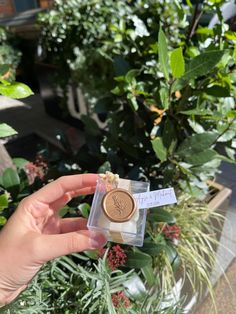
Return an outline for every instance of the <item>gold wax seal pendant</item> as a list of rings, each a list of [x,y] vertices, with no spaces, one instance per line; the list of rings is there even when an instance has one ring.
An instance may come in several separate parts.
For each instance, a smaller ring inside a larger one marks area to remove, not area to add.
[[[110,220],[114,222],[124,222],[129,221],[135,212],[136,208],[136,203],[133,197],[127,190],[119,188],[117,188],[110,191],[105,194],[102,200],[102,207],[105,214],[108,218]]]

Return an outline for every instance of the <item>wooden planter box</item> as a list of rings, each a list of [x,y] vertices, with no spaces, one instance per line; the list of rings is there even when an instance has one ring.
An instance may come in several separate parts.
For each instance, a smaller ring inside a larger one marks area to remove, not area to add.
[[[214,181],[210,181],[209,184],[211,188],[209,194],[206,199],[208,203],[209,208],[213,211],[215,211],[225,217],[226,215],[229,204],[231,193],[232,195],[232,190]],[[187,297],[185,301],[185,305],[187,305],[188,310],[184,313],[188,313],[197,314],[198,312],[198,308],[204,299],[205,297],[200,301],[197,296],[193,293],[191,285],[188,281],[186,281],[181,291],[181,295],[186,295]],[[216,237],[219,242],[220,240],[224,225],[224,221],[220,222],[220,223],[214,219],[212,219],[211,222],[213,226],[216,231]],[[218,246],[214,247],[215,252],[217,252]],[[207,288],[206,290],[206,296],[207,294]]]
[[[229,205],[230,197],[232,193],[232,190],[216,182],[210,181],[212,182],[209,182],[210,185],[217,190],[217,193],[215,193],[214,197],[211,198],[208,203],[209,208],[213,210],[214,211],[218,211],[222,213],[222,214],[227,211]]]

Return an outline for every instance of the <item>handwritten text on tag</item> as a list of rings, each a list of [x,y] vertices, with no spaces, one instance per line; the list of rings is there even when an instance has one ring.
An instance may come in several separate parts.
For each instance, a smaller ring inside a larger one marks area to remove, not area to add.
[[[137,205],[139,209],[156,207],[171,204],[173,204],[177,202],[176,196],[173,188],[166,188],[168,189],[164,189],[147,192],[132,194],[135,199],[137,203]]]

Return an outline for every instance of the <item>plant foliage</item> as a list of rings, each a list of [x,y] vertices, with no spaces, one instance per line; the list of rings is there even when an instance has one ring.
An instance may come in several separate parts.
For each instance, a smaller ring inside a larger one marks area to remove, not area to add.
[[[88,115],[82,117],[86,140],[84,146],[74,153],[65,137],[59,136],[66,150],[65,161],[54,155],[46,179],[54,178],[62,173],[112,171],[123,177],[141,180],[150,180],[152,189],[173,185],[179,190],[190,192],[194,196],[200,197],[207,191],[207,180],[214,178],[223,159],[234,163],[236,123],[236,113],[234,101],[235,87],[235,37],[220,15],[220,4],[217,0],[201,4],[200,13],[210,12],[218,14],[221,22],[212,29],[198,23],[199,6],[192,6],[189,0],[185,6],[181,1],[147,1],[77,0],[69,1],[55,0],[54,9],[39,16],[42,29],[42,42],[47,53],[47,60],[58,66],[59,83],[65,88],[71,80],[82,88],[88,105]],[[213,297],[210,272],[215,262],[216,232],[213,221],[220,223],[221,216],[211,212],[205,204],[181,192],[178,205],[154,209],[149,212],[144,245],[140,249],[123,246],[118,248],[125,260],[114,272],[110,267],[110,252],[115,252],[114,246],[108,245],[109,251],[100,259],[101,252],[86,252],[80,255],[58,259],[46,265],[42,271],[19,301],[20,313],[31,310],[39,313],[45,311],[46,305],[48,313],[81,313],[86,310],[92,313],[165,313],[180,313],[181,297],[172,293],[176,282],[175,271],[181,272],[200,295],[206,285]],[[4,224],[22,197],[38,188],[43,182],[36,180],[30,185],[26,183],[26,172],[19,165],[17,171],[8,168],[0,179],[0,184],[3,190],[0,200],[1,217]],[[85,198],[74,200],[61,210],[61,215],[66,217],[80,214],[87,218],[90,209]],[[124,302],[116,309],[111,295],[125,296],[129,298],[130,305],[127,310]],[[102,115],[105,122],[103,127],[93,119],[94,114]],[[39,295],[36,301],[32,297],[32,293]]]
[[[83,89],[89,108],[88,112],[103,115],[106,122],[105,127],[100,128],[92,118],[83,118],[86,134],[86,143],[74,158],[82,170],[95,171],[106,162],[110,162],[112,172],[135,179],[145,178],[151,181],[153,188],[160,186],[174,185],[196,196],[200,196],[207,191],[207,180],[214,178],[222,159],[233,163],[235,152],[235,142],[236,122],[234,98],[235,88],[235,40],[230,34],[229,26],[223,22],[212,30],[202,25],[197,26],[197,20],[189,21],[189,16],[196,18],[194,7],[185,5],[180,1],[115,1],[107,0],[86,2],[78,0],[67,2],[56,0],[54,7],[49,13],[41,15],[40,22],[43,28],[42,41],[49,60],[57,65]],[[219,2],[204,2],[200,10],[201,14],[206,12],[219,13]],[[95,156],[96,162],[90,162]]]
[[[21,57],[21,52],[13,46],[9,41],[9,35],[3,27],[0,27],[0,94],[8,97],[17,99],[21,98],[25,98],[33,94],[32,90],[26,85],[22,83],[15,82],[15,78],[16,70],[19,64]],[[4,123],[0,123],[0,138],[14,135],[18,132],[8,125]]]

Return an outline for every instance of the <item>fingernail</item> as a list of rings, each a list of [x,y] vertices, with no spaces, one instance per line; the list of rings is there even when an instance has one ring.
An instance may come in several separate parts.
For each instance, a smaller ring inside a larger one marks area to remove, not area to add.
[[[95,232],[91,232],[90,235],[90,245],[92,249],[96,249],[101,248],[107,243],[107,239],[105,235],[102,233]]]

